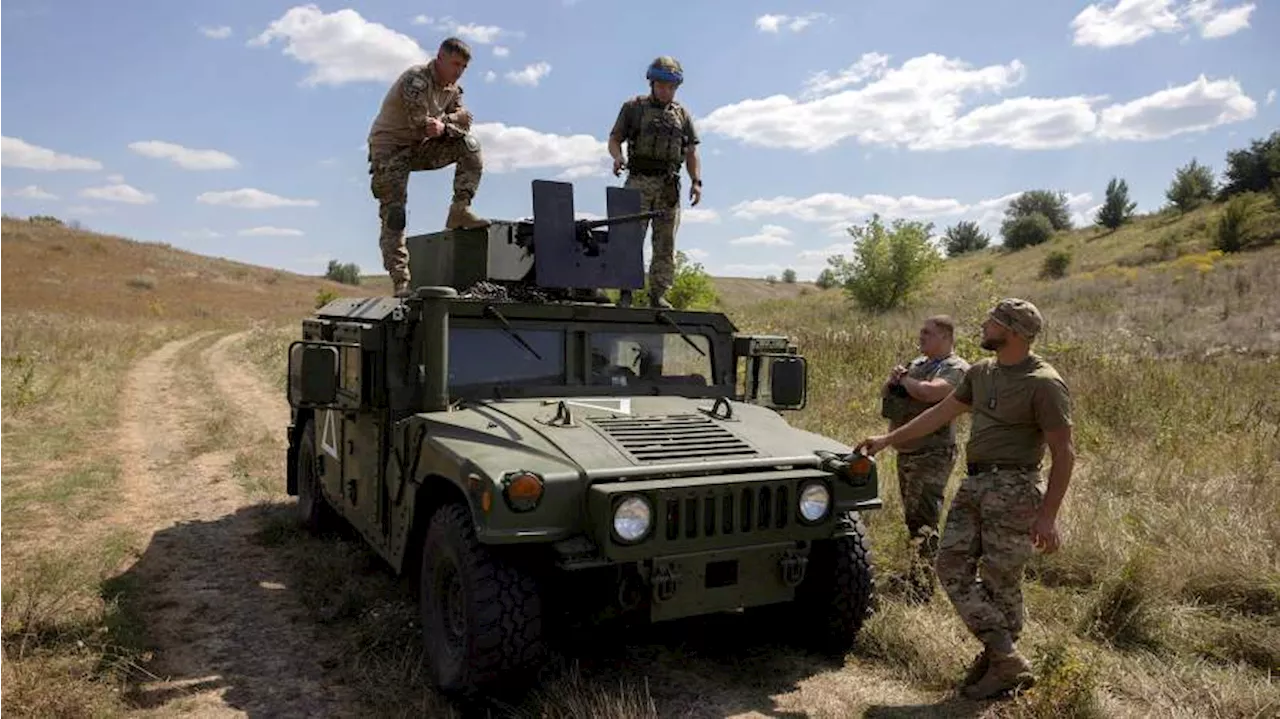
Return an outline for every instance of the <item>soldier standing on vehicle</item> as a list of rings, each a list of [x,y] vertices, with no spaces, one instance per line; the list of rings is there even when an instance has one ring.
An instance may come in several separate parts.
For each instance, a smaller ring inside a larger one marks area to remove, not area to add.
[[[967,410],[974,413],[967,447],[967,473],[950,507],[936,563],[937,577],[967,627],[985,645],[963,681],[963,694],[976,700],[1035,683],[1030,662],[1015,648],[1023,626],[1024,611],[1021,587],[1024,567],[1036,547],[1051,553],[1059,547],[1056,519],[1074,466],[1070,391],[1052,365],[1029,350],[1042,325],[1042,314],[1028,301],[1011,298],[999,301],[982,325],[982,347],[997,354],[974,363],[951,396],[891,433],[864,439],[857,448],[870,454],[931,433]],[[1039,467],[1046,443],[1053,458],[1046,492],[1039,488]]]
[[[471,59],[471,50],[462,40],[451,36],[442,42],[434,59],[404,70],[386,94],[368,136],[372,195],[378,200],[381,223],[380,245],[385,268],[390,275],[396,296],[406,296],[411,288],[405,239],[407,187],[411,172],[436,170],[454,164],[453,195],[445,225],[447,229],[484,227],[490,223],[472,214],[470,205],[481,179],[483,164],[478,140],[470,133],[472,114],[462,105],[463,88],[458,82]]]
[[[624,187],[639,189],[642,195],[642,211],[666,209],[670,214],[652,220],[652,258],[649,272],[650,306],[671,308],[664,296],[674,281],[674,248],[680,213],[680,167],[686,163],[691,186],[690,191],[691,206],[695,206],[700,202],[702,185],[697,147],[699,140],[690,112],[673,98],[683,79],[681,64],[673,58],[662,55],[653,61],[645,74],[650,86],[650,94],[637,96],[624,102],[609,135],[608,145],[615,177],[625,168],[629,171]],[[630,291],[623,291],[620,304],[630,305]],[[641,237],[648,228],[649,220],[642,223]],[[624,140],[628,145],[625,159],[621,147]]]
[[[955,462],[956,452],[954,421],[919,439],[897,444],[897,471],[906,527],[917,550],[910,577],[917,599],[926,600],[934,591],[932,568],[938,549],[939,518],[946,486]],[[947,397],[960,382],[969,366],[965,360],[954,353],[954,324],[948,316],[938,315],[925,320],[919,331],[919,356],[907,365],[894,367],[882,390],[882,415],[888,419],[890,431],[902,426]]]

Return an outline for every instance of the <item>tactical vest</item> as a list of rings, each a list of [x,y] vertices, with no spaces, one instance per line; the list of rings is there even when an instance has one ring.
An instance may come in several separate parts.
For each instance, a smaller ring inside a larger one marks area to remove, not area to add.
[[[631,171],[640,174],[678,174],[685,155],[685,138],[686,110],[674,101],[666,106],[660,105],[647,96],[639,96],[631,102],[630,111],[632,115],[629,123],[630,133],[626,139],[628,144],[628,166]]]
[[[900,384],[890,388],[886,397],[882,399],[881,415],[886,418],[898,423],[905,424],[934,405],[923,401],[911,396]],[[927,360],[917,365],[913,365],[909,371],[909,375],[917,379],[926,380],[932,378],[933,373],[943,362],[939,360]]]

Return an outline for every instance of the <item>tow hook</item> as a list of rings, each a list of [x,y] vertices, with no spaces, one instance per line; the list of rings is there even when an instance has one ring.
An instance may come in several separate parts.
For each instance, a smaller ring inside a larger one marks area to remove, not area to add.
[[[654,594],[657,601],[666,601],[671,599],[675,594],[680,578],[679,573],[670,565],[664,565],[654,572],[652,580]]]
[[[807,557],[793,550],[787,550],[779,562],[783,583],[790,587],[797,587],[803,580],[808,559]]]

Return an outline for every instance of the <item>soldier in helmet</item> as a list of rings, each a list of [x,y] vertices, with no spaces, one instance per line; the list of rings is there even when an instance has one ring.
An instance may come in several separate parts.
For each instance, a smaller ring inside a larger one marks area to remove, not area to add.
[[[381,223],[380,245],[385,267],[391,278],[396,296],[406,296],[409,291],[408,253],[405,244],[407,186],[411,172],[435,170],[454,165],[453,195],[445,225],[447,229],[484,227],[490,223],[473,214],[469,207],[481,178],[483,166],[478,140],[470,132],[472,116],[462,103],[463,88],[458,82],[470,61],[470,48],[458,38],[450,37],[442,42],[434,59],[409,68],[400,75],[385,95],[368,137],[372,195],[378,200]]]
[[[613,172],[617,177],[625,166],[628,171],[625,187],[638,189],[642,195],[642,211],[665,209],[670,213],[653,221],[652,243],[653,251],[649,273],[650,301],[652,306],[670,308],[671,304],[664,296],[673,283],[675,235],[679,225],[681,192],[680,169],[685,163],[689,175],[691,205],[696,206],[700,201],[702,184],[697,146],[700,141],[689,111],[673,98],[683,80],[682,67],[673,57],[661,56],[653,61],[645,74],[650,86],[649,95],[639,95],[624,102],[609,135],[608,148],[613,161]],[[630,291],[622,292],[622,305],[630,304]],[[622,142],[627,142],[627,153],[624,159]],[[645,221],[643,232],[649,228]]]
[[[1042,315],[1031,302],[1009,297],[993,306],[982,326],[982,348],[995,351],[995,356],[974,363],[948,398],[888,434],[865,439],[856,447],[871,454],[930,434],[966,411],[974,412],[966,451],[967,471],[949,509],[935,565],[938,579],[966,626],[985,645],[963,681],[963,694],[976,700],[1034,684],[1031,663],[1015,648],[1023,627],[1024,611],[1021,587],[1024,567],[1036,548],[1052,553],[1060,544],[1055,522],[1074,466],[1070,393],[1056,369],[1029,348],[1042,326]],[[1046,443],[1053,458],[1046,491],[1039,488],[1040,466]]]

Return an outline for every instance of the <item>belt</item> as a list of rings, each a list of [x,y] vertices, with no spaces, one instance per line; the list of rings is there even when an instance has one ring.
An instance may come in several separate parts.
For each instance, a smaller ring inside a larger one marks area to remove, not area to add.
[[[1008,471],[1039,471],[1039,464],[988,463],[967,463],[967,475],[974,476],[989,472],[1005,470]]]

